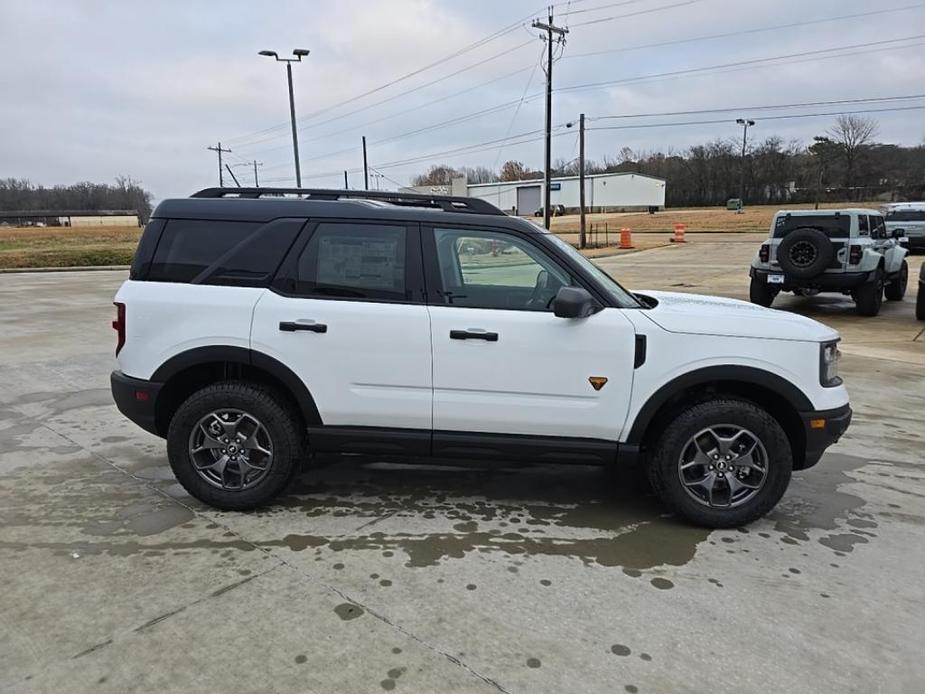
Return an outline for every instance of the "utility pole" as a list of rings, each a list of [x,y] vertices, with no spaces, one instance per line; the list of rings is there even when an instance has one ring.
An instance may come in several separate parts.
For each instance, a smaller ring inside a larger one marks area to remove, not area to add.
[[[365,134],[362,138],[363,167],[364,171],[364,182],[365,190],[369,190],[369,180],[368,169],[367,156],[366,139]]]
[[[741,156],[741,166],[739,192],[740,207],[736,212],[741,213],[744,206],[745,166],[746,149],[747,141],[747,131],[749,127],[756,125],[754,120],[738,118],[735,122],[743,127],[743,140]]]
[[[231,150],[226,148],[222,148],[221,142],[217,142],[217,146],[210,146],[206,149],[217,152],[218,156],[218,161],[219,183],[220,187],[223,187],[223,164],[222,153],[231,153]]]
[[[234,181],[237,187],[241,187],[239,182],[235,175],[234,174],[231,168],[228,164],[225,164],[225,167],[230,175]]]
[[[585,248],[586,242],[586,222],[585,199],[585,114],[581,112],[579,120],[579,178],[580,192],[579,196],[580,208],[580,224],[579,247],[581,249]]]
[[[278,62],[286,62],[289,97],[289,101],[293,146],[296,180],[297,188],[301,188],[301,179],[299,155],[294,100],[292,73],[292,62],[301,62],[303,58],[309,55],[310,51],[306,49],[294,49],[293,54],[294,58],[280,58],[276,51],[260,50],[257,54],[268,57],[272,57]]]
[[[348,177],[348,173],[345,169],[344,172],[344,190],[349,190]]]
[[[553,34],[557,35],[556,42],[564,42],[568,29],[558,27],[553,24],[553,6],[548,7],[548,23],[543,23],[535,19],[531,26],[546,32],[547,52],[545,122],[545,147],[544,170],[544,225],[548,230],[550,226],[551,202],[551,140],[552,118],[552,79],[553,57]]]
[[[253,167],[254,179],[254,183],[255,187],[259,187],[258,166],[262,166],[264,164],[255,160],[251,162],[244,162],[234,165],[240,167]]]

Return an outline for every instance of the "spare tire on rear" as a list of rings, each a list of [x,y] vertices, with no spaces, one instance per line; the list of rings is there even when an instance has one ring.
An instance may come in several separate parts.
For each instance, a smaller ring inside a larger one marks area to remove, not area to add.
[[[810,279],[820,274],[827,268],[834,258],[834,249],[828,237],[821,231],[811,228],[797,228],[786,235],[779,245],[777,252],[777,260],[786,274],[792,277],[802,279]]]

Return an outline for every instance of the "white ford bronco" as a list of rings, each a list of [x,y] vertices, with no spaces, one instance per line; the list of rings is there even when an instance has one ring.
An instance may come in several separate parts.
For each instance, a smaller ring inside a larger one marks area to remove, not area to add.
[[[179,482],[195,497],[220,509],[248,509],[271,502],[314,453],[359,454],[384,459],[422,459],[643,465],[664,504],[691,522],[711,527],[739,526],[767,513],[785,493],[792,471],[813,466],[850,424],[849,398],[838,374],[838,333],[812,320],[734,300],[661,292],[631,293],[557,237],[478,199],[376,192],[244,188],[203,190],[190,198],[159,203],[140,240],[129,278],[115,295],[118,369],[111,376],[112,395],[121,412],[144,429],[166,439],[168,460]]]
[[[858,314],[871,317],[879,313],[884,295],[889,300],[901,301],[904,296],[908,279],[907,250],[899,242],[902,231],[888,232],[881,212],[869,209],[843,209],[833,210],[779,211],[771,223],[769,238],[761,245],[752,262],[751,269],[750,300],[756,304],[769,308],[780,291],[809,296],[822,292],[839,292],[853,296]]]

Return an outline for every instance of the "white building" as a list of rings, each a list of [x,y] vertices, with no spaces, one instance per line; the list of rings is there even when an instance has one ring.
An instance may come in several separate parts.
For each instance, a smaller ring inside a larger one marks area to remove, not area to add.
[[[666,180],[635,173],[605,173],[585,176],[585,205],[592,210],[623,208],[657,208],[665,206]],[[507,212],[524,216],[532,215],[542,207],[543,193],[543,180],[539,179],[496,183],[472,184],[467,186],[468,196],[481,198]],[[567,208],[578,208],[580,195],[579,176],[552,178],[550,192],[552,205],[562,205]]]

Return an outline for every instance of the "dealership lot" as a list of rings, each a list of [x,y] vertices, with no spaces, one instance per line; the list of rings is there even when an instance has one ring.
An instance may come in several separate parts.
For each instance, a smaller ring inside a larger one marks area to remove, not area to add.
[[[257,514],[221,513],[193,501],[173,482],[161,441],[124,420],[111,404],[107,376],[113,365],[110,303],[123,271],[0,275],[4,332],[0,333],[0,582],[0,690],[45,692],[71,689],[188,691],[445,692],[765,691],[768,684],[794,691],[917,691],[925,677],[919,644],[925,641],[921,581],[925,560],[920,538],[925,517],[925,436],[920,423],[925,407],[925,324],[913,320],[914,283],[902,304],[887,302],[877,318],[859,318],[848,297],[779,298],[775,306],[818,318],[843,332],[844,373],[857,415],[846,437],[815,468],[795,474],[790,490],[771,516],[744,529],[711,532],[680,525],[634,488],[631,476],[582,467],[438,468],[389,463],[325,465],[302,476],[285,500]],[[745,297],[749,261],[762,235],[689,235],[692,242],[598,261],[627,286]],[[910,258],[910,276],[916,277],[922,256]]]

